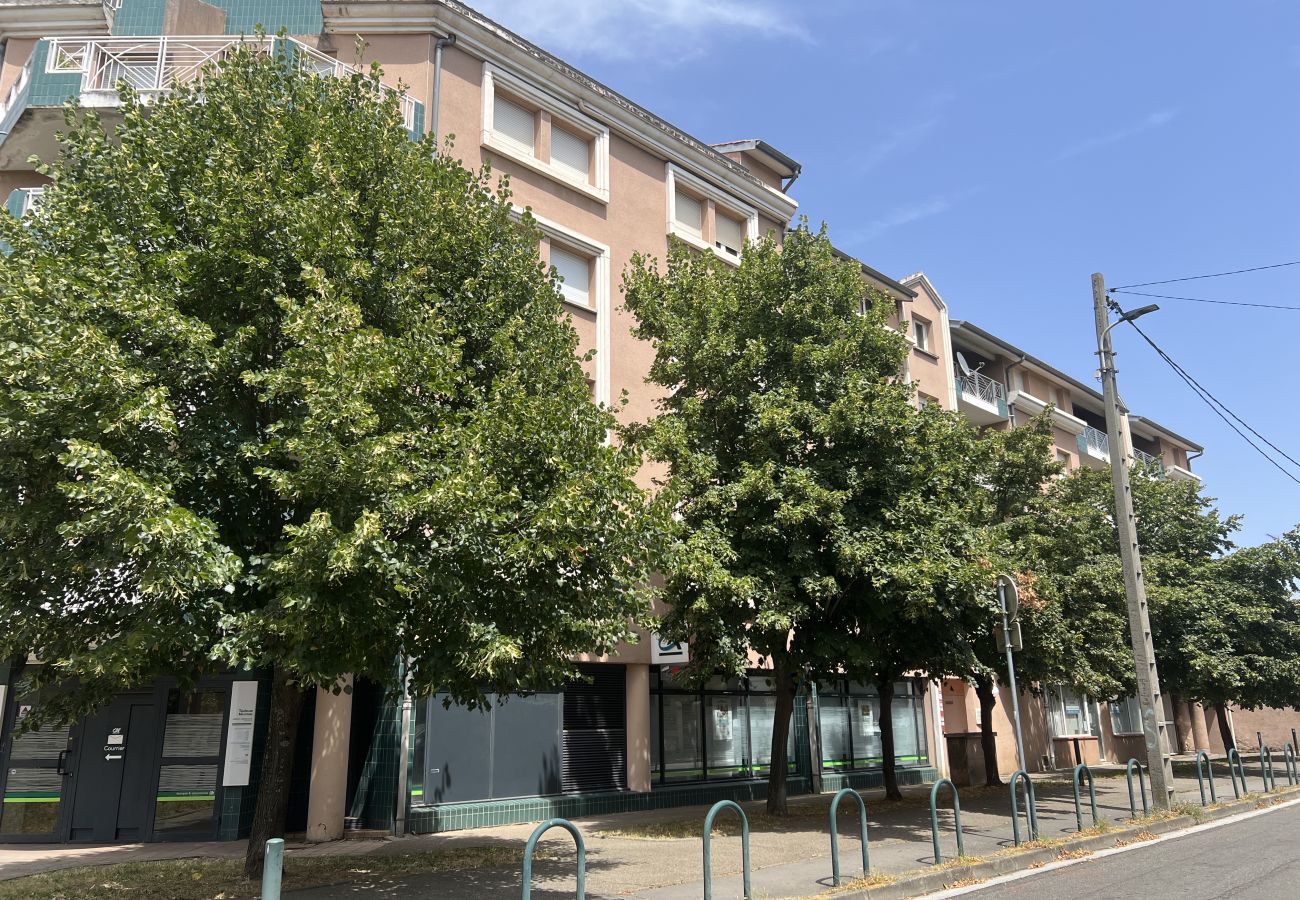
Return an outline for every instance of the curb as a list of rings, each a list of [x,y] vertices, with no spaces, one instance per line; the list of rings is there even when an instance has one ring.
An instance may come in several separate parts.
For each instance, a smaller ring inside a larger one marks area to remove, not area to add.
[[[872,887],[851,889],[836,893],[828,892],[816,896],[830,900],[904,900],[938,892],[964,884],[974,885],[979,882],[1056,862],[1063,852],[1073,855],[1082,851],[1089,854],[1114,848],[1124,842],[1133,843],[1144,833],[1157,836],[1190,829],[1245,813],[1300,801],[1300,791],[1283,789],[1257,798],[1227,801],[1212,809],[1205,809],[1200,817],[1185,815],[1136,825],[1120,827],[1102,834],[1067,840],[1060,844],[992,858],[969,864],[909,876],[905,875],[890,883]]]

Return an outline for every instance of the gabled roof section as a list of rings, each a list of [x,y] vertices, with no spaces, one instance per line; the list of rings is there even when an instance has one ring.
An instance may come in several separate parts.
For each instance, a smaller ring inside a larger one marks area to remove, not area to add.
[[[928,294],[934,299],[941,309],[946,311],[950,308],[923,271],[918,271],[901,279],[902,284],[911,287],[914,285],[923,285]]]
[[[767,166],[779,175],[792,181],[798,177],[802,169],[801,164],[764,141],[757,139],[748,139],[711,144],[712,148],[721,153],[746,152],[754,154]]]

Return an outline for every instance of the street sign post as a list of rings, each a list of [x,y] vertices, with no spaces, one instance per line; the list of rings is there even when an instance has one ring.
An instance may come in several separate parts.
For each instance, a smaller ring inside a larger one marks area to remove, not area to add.
[[[1028,771],[1025,758],[1018,698],[1018,691],[1015,674],[1013,650],[1022,649],[1020,624],[1017,618],[1019,601],[1016,582],[1010,575],[1002,574],[997,577],[997,587],[1002,620],[998,637],[999,648],[1005,652],[1008,672],[1017,752],[1020,770]]]

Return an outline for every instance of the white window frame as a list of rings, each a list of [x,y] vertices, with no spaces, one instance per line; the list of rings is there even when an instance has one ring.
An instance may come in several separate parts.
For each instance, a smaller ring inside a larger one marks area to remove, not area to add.
[[[757,241],[759,236],[759,227],[757,210],[739,201],[710,184],[672,163],[666,163],[667,205],[667,233],[678,237],[697,249],[711,253],[731,265],[738,265],[740,260],[714,246],[716,225],[710,225],[709,208],[720,208],[734,218],[742,220],[745,224],[744,234],[747,244]],[[679,187],[684,188],[686,193],[694,195],[706,203],[705,214],[706,233],[699,237],[678,226],[676,214],[676,195]]]
[[[1139,735],[1143,735],[1141,710],[1136,697],[1126,697],[1109,701],[1108,705],[1112,731],[1115,736],[1119,737]],[[1137,725],[1136,730],[1120,730],[1115,728],[1116,719],[1115,710],[1120,707],[1130,706],[1135,713],[1134,718]]]
[[[484,63],[482,82],[482,146],[602,203],[609,202],[609,156],[610,134],[607,127],[583,114],[575,107],[561,101],[490,63]],[[513,142],[503,138],[493,128],[495,97],[498,85],[509,98],[523,101],[549,114],[553,122],[576,134],[591,136],[591,173],[587,179],[578,179],[570,169],[522,152]]]
[[[595,394],[596,403],[611,405],[611,369],[610,352],[612,344],[611,285],[611,254],[610,247],[533,212],[532,217],[548,242],[572,253],[586,256],[592,259],[588,304],[581,304],[561,295],[564,304],[575,309],[584,310],[595,314],[596,349]],[[514,205],[513,210],[517,217],[524,214],[523,208]]]
[[[925,353],[934,354],[931,345],[932,325],[929,321],[914,315],[912,319],[912,334],[914,345],[917,349]]]

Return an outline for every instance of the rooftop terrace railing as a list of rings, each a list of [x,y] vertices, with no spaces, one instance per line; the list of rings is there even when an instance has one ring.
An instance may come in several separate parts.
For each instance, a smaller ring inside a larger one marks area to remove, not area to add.
[[[995,407],[1005,402],[1005,389],[1002,383],[978,372],[957,376],[957,385],[959,392],[969,399],[977,401]]]
[[[118,86],[123,83],[147,98],[165,93],[184,83],[196,80],[208,64],[218,65],[241,47],[251,47],[258,53],[273,54],[281,42],[292,50],[292,57],[303,70],[322,76],[348,78],[362,72],[293,38],[210,36],[181,37],[165,36],[119,37],[50,38],[45,71],[51,74],[80,74],[80,92],[82,104],[90,106],[110,106],[118,103]],[[416,131],[418,102],[407,94],[381,84],[378,89],[381,96],[397,95],[403,121],[408,130]],[[31,75],[29,62],[11,94],[11,99]],[[4,119],[7,107],[0,107],[0,120]]]

